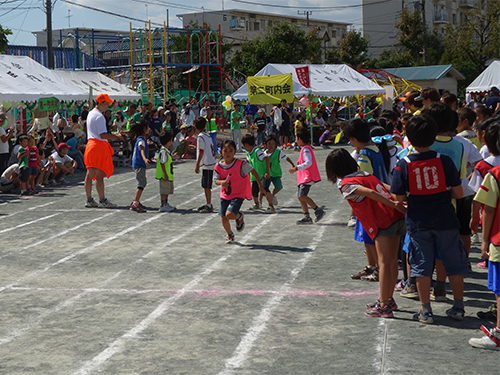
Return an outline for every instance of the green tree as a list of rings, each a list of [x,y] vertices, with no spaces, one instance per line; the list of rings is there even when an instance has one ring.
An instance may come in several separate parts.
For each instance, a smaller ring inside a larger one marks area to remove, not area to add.
[[[463,18],[459,25],[448,25],[445,31],[444,41],[446,49],[443,59],[444,62],[452,64],[468,78],[459,83],[459,90],[464,88],[479,74],[486,68],[487,61],[500,56],[500,0],[491,0],[487,2],[477,2],[475,7],[463,13]]]
[[[12,35],[12,31],[9,29],[4,29],[0,24],[0,53],[6,52],[4,51],[6,50],[8,43],[7,35]]]
[[[266,29],[263,34],[251,41],[247,41],[241,44],[241,49],[235,52],[230,65],[233,68],[246,75],[254,75],[266,65],[269,63],[284,63],[288,64],[317,63],[321,63],[321,41],[316,30],[308,34],[297,26],[282,22]]]
[[[367,53],[369,45],[369,39],[363,36],[362,33],[352,29],[345,34],[341,40],[340,47],[327,51],[326,56],[326,63],[336,64],[343,63],[350,65],[353,69],[358,69],[369,59]]]

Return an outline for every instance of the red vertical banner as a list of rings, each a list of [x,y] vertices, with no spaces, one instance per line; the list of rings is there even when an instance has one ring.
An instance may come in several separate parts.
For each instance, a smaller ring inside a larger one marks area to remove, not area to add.
[[[306,88],[310,88],[309,68],[307,67],[309,66],[306,66],[302,67],[296,68],[296,73],[300,84]]]

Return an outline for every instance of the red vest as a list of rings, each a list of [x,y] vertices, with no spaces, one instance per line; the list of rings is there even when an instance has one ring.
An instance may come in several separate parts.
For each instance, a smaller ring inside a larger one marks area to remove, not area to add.
[[[435,158],[425,160],[411,161],[407,156],[404,158],[407,163],[408,173],[409,191],[411,195],[430,195],[448,191],[447,190],[446,179],[439,152]]]
[[[483,178],[483,180],[486,175],[493,167],[492,165],[488,163],[483,160],[481,160],[475,165],[474,170],[477,170]]]
[[[221,180],[225,180],[228,181],[229,185],[228,187],[221,186],[220,198],[226,200],[231,200],[235,198],[252,199],[252,193],[249,175],[244,176],[246,177],[241,177],[241,168],[244,162],[244,161],[240,159],[236,159],[235,162],[231,168],[227,169],[222,168],[219,163],[216,164],[214,169],[219,175]]]
[[[490,240],[492,244],[496,246],[500,246],[500,205],[498,202],[497,205],[494,218],[492,227],[490,235]],[[500,178],[500,166],[498,166],[493,168],[489,171],[493,176],[498,184],[499,184]]]
[[[309,167],[301,171],[297,170],[297,184],[299,185],[304,183],[313,182],[321,182],[321,177],[312,148],[310,145],[304,145],[301,150],[299,155],[298,162],[298,166],[304,162],[303,155],[303,151],[307,148],[309,149],[312,161],[312,165]]]
[[[365,197],[361,202],[355,202],[348,200],[362,226],[367,232],[370,238],[374,239],[377,234],[379,229],[386,229],[388,228],[397,221],[405,217],[405,215],[395,209],[384,204]],[[375,191],[390,200],[393,201],[392,197],[379,180],[375,176],[368,174],[370,175],[346,177],[342,180],[342,185],[346,184],[348,185],[352,184],[364,186]]]

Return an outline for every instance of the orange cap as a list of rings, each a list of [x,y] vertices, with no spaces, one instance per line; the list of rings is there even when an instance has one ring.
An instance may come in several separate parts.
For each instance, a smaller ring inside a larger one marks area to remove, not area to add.
[[[97,103],[101,102],[105,102],[112,103],[113,101],[113,100],[109,98],[108,94],[102,93],[96,97],[96,101]]]

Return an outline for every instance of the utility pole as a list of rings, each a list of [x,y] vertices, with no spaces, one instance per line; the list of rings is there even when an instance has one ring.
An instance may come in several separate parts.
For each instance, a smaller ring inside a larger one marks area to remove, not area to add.
[[[68,16],[64,17],[67,18],[68,18],[68,28],[71,28],[70,23],[70,19],[72,16],[71,17],[71,12],[68,8]]]
[[[302,14],[299,10],[298,13],[300,15],[306,15],[307,21],[307,27],[309,27],[310,26],[309,21],[309,15],[312,14],[312,11],[303,11]]]
[[[51,0],[46,0],[46,20],[47,26],[46,24],[47,40],[47,67],[50,69],[54,69],[54,63],[52,43],[52,7]]]

